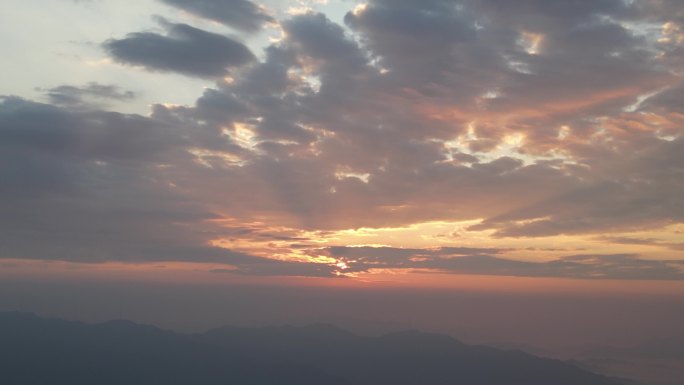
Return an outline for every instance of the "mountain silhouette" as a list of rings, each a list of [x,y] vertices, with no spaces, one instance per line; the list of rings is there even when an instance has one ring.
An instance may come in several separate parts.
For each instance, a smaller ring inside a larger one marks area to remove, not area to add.
[[[77,322],[43,318],[23,313],[0,313],[0,383],[23,385],[214,385],[486,385],[619,385],[621,381],[592,373],[562,361],[539,358],[526,353],[464,344],[448,336],[410,331],[393,333],[378,337],[362,337],[328,325],[251,328],[224,327],[199,334],[180,334],[127,321],[113,321],[94,325]]]

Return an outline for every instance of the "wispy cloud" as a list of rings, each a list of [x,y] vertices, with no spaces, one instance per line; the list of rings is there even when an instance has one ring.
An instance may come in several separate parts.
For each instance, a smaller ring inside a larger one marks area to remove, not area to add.
[[[247,32],[255,32],[262,28],[266,23],[274,23],[275,19],[267,13],[265,9],[251,1],[247,0],[160,0],[164,3],[181,9],[198,16],[224,24]]]

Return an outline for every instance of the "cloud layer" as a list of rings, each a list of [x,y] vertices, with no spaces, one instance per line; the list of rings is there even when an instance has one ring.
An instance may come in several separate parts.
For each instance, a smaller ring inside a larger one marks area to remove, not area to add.
[[[444,247],[435,249],[414,249],[382,247],[332,247],[321,251],[344,262],[347,272],[362,272],[374,269],[411,269],[447,273],[485,275],[598,279],[684,280],[684,261],[666,261],[641,259],[634,255],[625,254],[603,255],[571,255],[548,261],[538,262],[515,260],[499,257],[505,250]]]
[[[681,279],[681,265],[630,253],[563,256],[546,263],[508,260],[505,250],[493,247],[444,256],[445,250],[315,248],[315,238],[346,229],[400,227],[431,221],[479,221],[467,230],[489,235],[492,241],[565,235],[624,245],[625,232],[660,230],[684,223],[684,121],[681,103],[684,26],[678,3],[607,0],[592,2],[543,1],[449,0],[406,1],[374,0],[348,11],[342,27],[323,14],[310,12],[277,21],[283,37],[265,47],[262,60],[235,39],[184,24],[162,21],[165,33],[135,32],[101,45],[117,63],[217,80],[191,106],[155,105],[148,117],[82,108],[86,99],[129,99],[134,95],[95,82],[82,87],[65,85],[46,91],[50,105],[7,96],[0,105],[2,243],[5,257],[96,261],[107,260],[144,261],[169,260],[221,261],[246,274],[333,275],[351,252],[357,260],[350,271],[365,272],[374,268],[433,269],[459,273],[594,278]],[[164,1],[169,5],[252,33],[274,19],[251,2]],[[647,244],[676,252],[675,241],[655,239]],[[326,251],[323,260],[310,250]]]

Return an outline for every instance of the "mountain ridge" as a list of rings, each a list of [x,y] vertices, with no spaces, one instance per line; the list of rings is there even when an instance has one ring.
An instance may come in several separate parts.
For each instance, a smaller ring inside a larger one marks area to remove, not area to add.
[[[28,385],[58,384],[83,385],[96,383],[100,385],[200,384],[263,385],[442,385],[458,383],[473,385],[492,385],[500,383],[513,385],[623,385],[622,381],[595,374],[561,361],[536,357],[520,351],[507,351],[489,347],[465,344],[449,336],[415,331],[396,332],[377,337],[359,336],[331,325],[291,326],[256,328],[223,327],[193,334],[183,334],[122,320],[95,324],[44,318],[28,313],[0,313],[0,361],[3,367],[0,382]]]

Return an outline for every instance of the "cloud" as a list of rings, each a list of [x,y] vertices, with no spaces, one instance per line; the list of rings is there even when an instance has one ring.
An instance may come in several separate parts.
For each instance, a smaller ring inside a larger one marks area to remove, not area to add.
[[[344,262],[349,267],[343,272],[360,272],[375,269],[427,269],[444,273],[534,277],[556,277],[582,279],[627,279],[650,280],[684,280],[684,261],[674,261],[645,259],[633,254],[587,254],[567,256],[543,262],[515,260],[494,255],[500,254],[505,250],[495,249],[459,248],[449,247],[429,249],[406,249],[386,247],[332,247],[315,251],[323,252]]]
[[[114,112],[100,111],[72,111],[51,105],[38,103],[14,97],[2,97],[0,107],[0,129],[1,145],[8,150],[19,152],[23,155],[35,155],[40,156],[55,155],[59,160],[82,159],[89,159],[106,161],[129,160],[148,161],[165,159],[164,154],[180,149],[188,143],[177,128],[137,115],[128,115]]]
[[[248,0],[162,0],[165,4],[179,8],[185,11],[204,18],[215,21],[240,30],[248,32],[255,32],[261,29],[266,24],[275,22],[275,19],[266,12],[263,8]]]
[[[616,244],[631,245],[638,245],[649,246],[662,247],[674,250],[684,250],[684,242],[670,242],[653,238],[635,238],[631,237],[609,236],[603,236],[596,239],[604,242],[608,242]]]
[[[255,60],[254,56],[246,46],[239,42],[225,36],[209,32],[184,24],[171,23],[162,20],[161,24],[166,30],[166,36],[151,32],[141,32],[131,33],[122,39],[111,39],[103,43],[103,47],[112,58],[121,63],[136,66],[141,66],[150,71],[175,72],[190,76],[205,77],[220,77],[228,74],[228,68],[239,67]]]
[[[277,261],[208,245],[207,233],[222,231],[213,221],[220,218],[197,203],[189,200],[169,186],[164,165],[171,161],[178,167],[184,158],[192,165],[192,157],[183,149],[189,142],[181,133],[159,121],[139,116],[100,111],[79,112],[13,98],[4,98],[0,104],[0,178],[4,181],[0,190],[0,239],[4,258],[61,260],[92,263],[110,261],[141,262],[164,261],[211,262],[234,266],[239,274],[264,275],[332,275],[331,268],[325,265]],[[276,235],[259,234],[270,239]]]
[[[129,101],[135,98],[136,94],[132,91],[126,90],[121,90],[117,85],[106,85],[95,82],[91,82],[83,86],[63,85],[46,89],[38,89],[44,92],[50,103],[54,105],[70,107],[96,107],[108,101]]]
[[[217,273],[236,274],[254,276],[289,276],[312,277],[345,277],[337,275],[335,266],[320,263],[283,261],[265,258],[254,258],[246,263],[230,263],[238,267],[235,269],[215,269],[210,272]]]
[[[678,65],[677,18],[666,28],[668,3],[609,1],[581,2],[525,0],[514,6],[504,1],[372,1],[345,16],[346,29],[321,13],[305,13],[280,21],[284,36],[266,46],[259,60],[240,42],[186,25],[161,22],[167,33],[139,32],[105,42],[103,47],[118,62],[147,69],[217,79],[192,105],[155,104],[149,117],[102,111],[92,102],[128,99],[126,91],[107,85],[63,86],[47,90],[51,106],[6,96],[0,105],[1,193],[6,254],[14,257],[91,260],[236,260],[237,254],[271,259],[237,266],[243,272],[330,274],[329,259],[320,266],[275,262],[314,248],[311,237],[339,230],[406,226],[429,221],[481,221],[468,230],[489,232],[495,245],[509,237],[542,237],[567,234],[613,242],[623,231],[659,229],[684,223],[683,128],[681,109],[682,80]],[[446,270],[467,273],[587,277],[678,277],[670,264],[629,255],[618,258],[571,259],[537,263],[508,260],[500,249],[354,249],[326,249],[330,256],[358,260],[353,268],[363,272],[374,267]],[[172,2],[191,13],[209,12],[210,2]],[[50,249],[35,246],[35,234],[45,239]],[[216,240],[226,240],[228,252],[212,246]]]
[[[154,173],[158,165],[182,159],[186,142],[179,132],[159,122],[139,116],[100,111],[77,112],[14,98],[5,98],[0,105],[0,143],[2,163],[0,175],[3,181],[0,191],[2,216],[11,220],[2,220],[2,243],[5,254],[15,257],[93,261],[115,259],[121,260],[163,258],[153,250],[165,248],[162,234],[166,231],[178,235],[184,231],[181,223],[212,217],[209,213],[189,209],[190,204],[175,194],[162,188],[161,173]],[[188,242],[193,236],[182,236],[169,244],[187,247],[180,238]]]
[[[623,108],[670,75],[644,54],[651,43],[605,15],[619,18],[628,13],[623,2],[606,1],[596,5],[529,3],[534,12],[510,11],[523,21],[498,21],[500,7],[486,2],[456,6],[450,1],[400,2],[375,1],[345,16],[357,39],[321,14],[309,13],[282,22],[285,38],[267,48],[265,60],[235,72],[235,81],[207,90],[194,107],[156,108],[154,115],[234,136],[246,135],[234,169],[215,157],[208,175],[224,182],[211,182],[209,191],[197,192],[197,200],[217,202],[225,212],[265,215],[276,224],[313,230],[404,225],[421,221],[486,219],[473,230],[496,229],[499,236],[539,236],[658,226],[679,219],[675,197],[682,187],[671,179],[676,171],[662,165],[682,162],[668,147],[677,146],[658,137],[665,126],[671,136],[681,131],[675,123],[653,125],[640,114],[623,112]],[[544,44],[536,54],[527,52],[522,41],[526,33],[537,34]],[[213,190],[230,189],[242,201],[240,207],[219,201]],[[671,154],[671,158],[646,167],[648,156]],[[535,31],[522,29],[524,23],[539,24]],[[592,48],[583,43],[589,34],[596,43]],[[643,109],[658,101],[655,97],[643,103]],[[641,127],[627,130],[639,119]],[[251,186],[251,193],[242,193],[244,186]]]
[[[684,211],[679,198],[684,191],[684,184],[680,178],[681,166],[684,162],[682,155],[684,140],[680,138],[672,141],[654,141],[649,145],[644,141],[641,149],[634,153],[620,155],[621,164],[610,168],[611,178],[595,180],[553,197],[487,219],[480,224],[471,228],[475,230],[488,229],[496,229],[499,236],[538,236],[646,229],[672,223],[680,223],[684,218]]]

